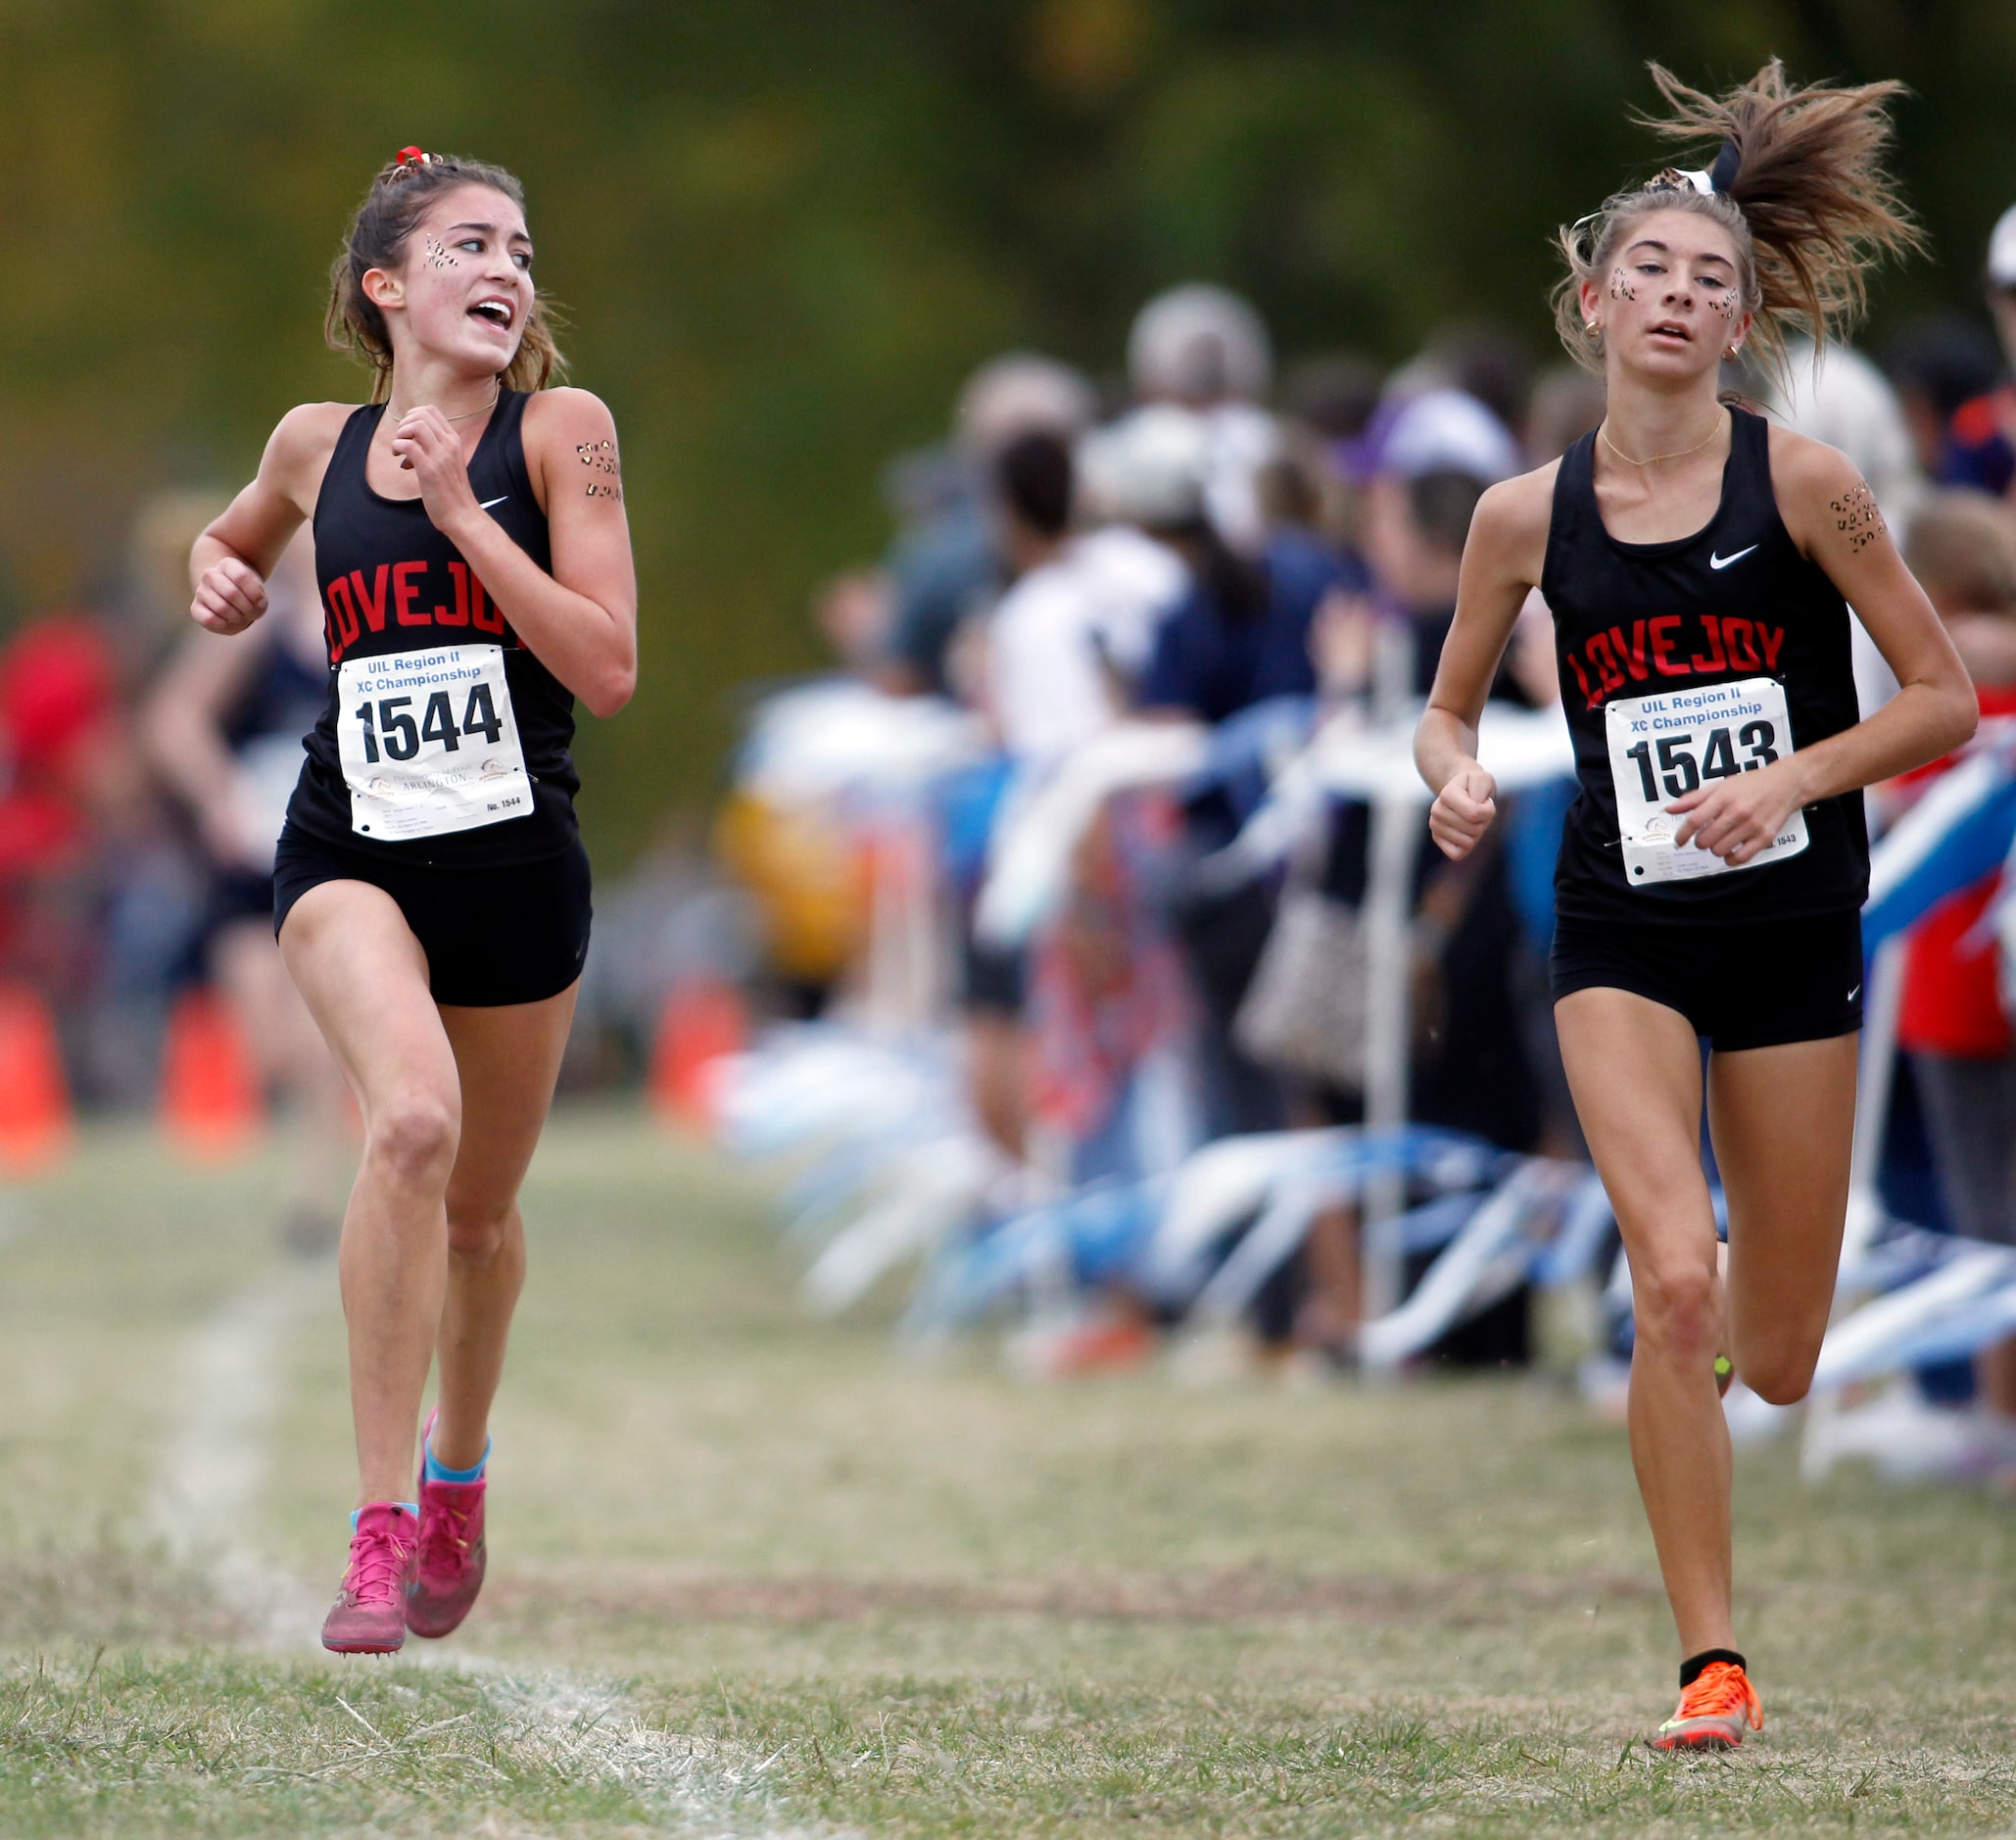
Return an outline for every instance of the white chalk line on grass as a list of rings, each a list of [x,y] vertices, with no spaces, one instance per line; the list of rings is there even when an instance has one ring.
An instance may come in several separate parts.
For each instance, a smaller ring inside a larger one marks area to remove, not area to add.
[[[571,1671],[550,1671],[534,1676],[515,1675],[484,1658],[428,1649],[420,1658],[433,1665],[496,1683],[487,1696],[498,1710],[523,1719],[563,1767],[591,1771],[599,1779],[628,1788],[671,1816],[682,1817],[693,1840],[849,1840],[854,1831],[800,1825],[750,1824],[739,1801],[769,1801],[772,1791],[765,1779],[779,1759],[720,1740],[672,1732],[645,1723],[612,1685]]]
[[[274,1266],[226,1302],[199,1327],[186,1345],[180,1410],[163,1449],[145,1510],[145,1529],[178,1561],[200,1572],[224,1602],[247,1620],[256,1646],[322,1655],[317,1634],[324,1603],[311,1585],[259,1552],[249,1536],[267,1480],[269,1436],[281,1402],[287,1350],[298,1327],[336,1294],[332,1260]],[[677,1819],[696,1840],[836,1840],[832,1830],[745,1825],[735,1804],[764,1792],[764,1777],[776,1761],[710,1740],[672,1733],[645,1724],[614,1686],[567,1670],[521,1676],[485,1658],[414,1643],[404,1652],[408,1660],[479,1678],[492,1705],[514,1720],[563,1768],[590,1770],[598,1779],[629,1787]]]
[[[274,1266],[214,1313],[192,1335],[184,1354],[184,1393],[144,1509],[145,1527],[175,1559],[205,1574],[222,1601],[244,1617],[265,1644],[297,1649],[313,1636],[320,1613],[313,1592],[305,1582],[259,1554],[245,1536],[266,1482],[268,1435],[280,1404],[285,1354],[297,1327],[334,1293],[334,1261],[320,1259]]]

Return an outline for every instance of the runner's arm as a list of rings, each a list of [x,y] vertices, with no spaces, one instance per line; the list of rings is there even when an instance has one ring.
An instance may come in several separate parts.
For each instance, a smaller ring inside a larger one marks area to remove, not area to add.
[[[1965,742],[1975,730],[1979,708],[1972,682],[1938,615],[1905,564],[1860,473],[1845,456],[1823,444],[1774,428],[1770,434],[1772,466],[1787,531],[1852,606],[1899,682],[1899,692],[1876,713],[1753,774],[1700,789],[1666,807],[1690,817],[1677,836],[1739,864],[1769,844],[1795,810],[1924,765]]]
[[[335,440],[352,407],[337,403],[300,406],[284,416],[267,443],[257,475],[196,541],[191,553],[192,615],[207,630],[228,636],[242,631],[266,611],[265,577],[297,530],[310,515]]]
[[[597,717],[615,714],[635,689],[637,594],[613,419],[605,406],[586,390],[558,389],[538,393],[526,406],[523,428],[527,470],[548,519],[553,572],[544,571],[473,498],[457,438],[436,410],[415,411],[402,421],[392,451],[413,462],[430,517],[463,555],[523,643]]]
[[[1476,760],[1477,729],[1490,687],[1526,597],[1538,583],[1551,509],[1555,468],[1551,466],[1491,487],[1479,500],[1464,546],[1456,611],[1414,746],[1417,769],[1436,797],[1428,817],[1432,836],[1447,856],[1460,860],[1471,850],[1495,818],[1495,780]]]

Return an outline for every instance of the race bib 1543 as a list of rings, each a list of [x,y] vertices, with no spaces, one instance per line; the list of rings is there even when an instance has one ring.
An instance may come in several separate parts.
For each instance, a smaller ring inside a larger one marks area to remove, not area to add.
[[[1692,845],[1677,848],[1672,840],[1686,817],[1670,814],[1662,807],[1697,789],[1759,768],[1795,751],[1784,687],[1772,678],[1756,677],[1715,686],[1612,702],[1606,706],[1607,746],[1616,798],[1624,874],[1633,886],[1731,873],[1734,865]],[[1803,810],[1796,810],[1773,842],[1741,867],[1747,869],[1800,852],[1809,842]]]
[[[443,648],[346,660],[339,669],[339,751],[356,833],[385,841],[403,841],[463,831],[531,814],[533,802],[500,647],[480,645]]]

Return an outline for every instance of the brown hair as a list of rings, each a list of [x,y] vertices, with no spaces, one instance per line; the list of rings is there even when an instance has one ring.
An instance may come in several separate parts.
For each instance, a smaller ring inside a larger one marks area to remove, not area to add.
[[[388,398],[394,357],[384,315],[363,292],[362,277],[371,268],[392,268],[402,260],[407,242],[433,200],[458,185],[479,184],[498,190],[524,209],[523,186],[513,174],[496,166],[450,155],[425,155],[409,148],[377,173],[359,209],[331,273],[331,293],[325,315],[325,336],[332,349],[362,358],[373,369],[372,403]],[[566,367],[553,339],[551,309],[536,294],[518,347],[501,378],[505,386],[524,391],[542,389]]]
[[[1903,546],[1904,559],[1941,613],[2007,613],[2016,609],[2016,516],[2001,501],[1977,490],[1957,486],[1930,493],[1910,518]]]
[[[1788,331],[1803,330],[1823,347],[1829,332],[1849,324],[1865,303],[1864,267],[1876,256],[1923,250],[1923,236],[1902,204],[1884,162],[1893,133],[1886,108],[1904,88],[1894,80],[1854,86],[1789,87],[1782,64],[1774,59],[1746,83],[1718,98],[1685,85],[1656,63],[1649,67],[1669,114],[1638,119],[1667,140],[1717,143],[1712,192],[1704,193],[1673,168],[1606,201],[1601,210],[1558,233],[1568,272],[1555,294],[1556,325],[1565,348],[1588,368],[1602,369],[1601,347],[1587,338],[1577,300],[1579,284],[1599,277],[1629,227],[1653,211],[1680,209],[1704,216],[1726,227],[1734,241],[1742,308],[1755,316],[1751,335],[1769,369],[1782,370]]]

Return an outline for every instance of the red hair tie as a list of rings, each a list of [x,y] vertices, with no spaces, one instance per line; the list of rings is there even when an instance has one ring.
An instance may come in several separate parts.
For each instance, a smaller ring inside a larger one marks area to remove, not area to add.
[[[400,169],[426,167],[432,164],[431,157],[417,146],[408,146],[399,151],[395,165]]]

